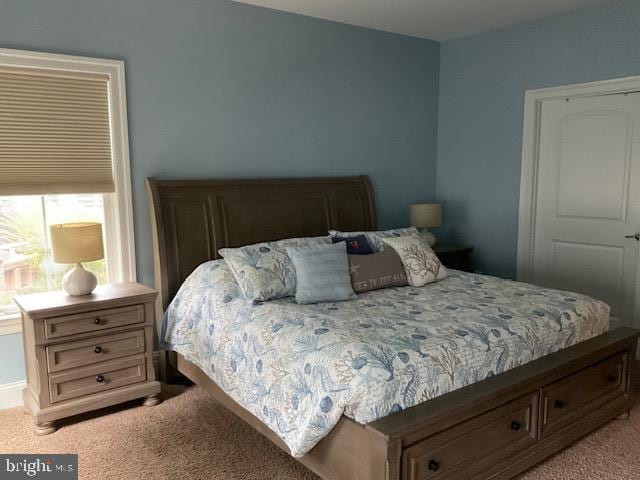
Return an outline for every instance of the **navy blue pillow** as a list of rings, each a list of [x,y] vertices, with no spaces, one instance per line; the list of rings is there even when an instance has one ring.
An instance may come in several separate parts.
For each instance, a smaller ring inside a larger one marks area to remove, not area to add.
[[[352,237],[332,237],[332,242],[337,243],[343,241],[345,241],[347,245],[347,253],[350,254],[363,255],[375,253],[367,239],[365,235],[360,235]]]

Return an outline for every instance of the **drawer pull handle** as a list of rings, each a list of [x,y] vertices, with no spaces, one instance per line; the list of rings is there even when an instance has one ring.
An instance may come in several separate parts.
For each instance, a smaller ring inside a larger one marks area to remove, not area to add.
[[[618,376],[613,374],[610,374],[607,378],[607,380],[611,383],[617,383],[618,381]]]
[[[96,378],[96,382],[99,383],[103,383],[105,379],[106,378],[102,375],[97,375]]]
[[[565,407],[564,401],[558,399],[554,401],[554,407],[557,409],[561,409]]]
[[[515,431],[517,431],[521,428],[521,424],[519,422],[515,421],[514,420],[511,424],[510,428]]]
[[[428,469],[432,471],[437,471],[439,468],[439,463],[435,460],[433,459],[429,461],[428,465]]]
[[[102,323],[102,322],[101,318],[95,318],[94,323],[96,325],[101,325]]]
[[[98,354],[102,353],[102,347],[98,345],[94,347],[94,353]]]

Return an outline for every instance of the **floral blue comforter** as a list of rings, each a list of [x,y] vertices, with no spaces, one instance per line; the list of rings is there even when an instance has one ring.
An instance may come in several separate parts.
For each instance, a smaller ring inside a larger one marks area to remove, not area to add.
[[[423,287],[400,287],[366,293],[351,301],[298,306],[289,298],[255,304],[244,300],[234,279],[222,259],[203,264],[186,280],[165,314],[165,347],[178,352],[204,370],[227,394],[261,420],[283,439],[295,457],[302,456],[329,432],[344,414],[363,424],[489,377],[605,332],[609,323],[609,306],[588,297],[480,275],[451,271],[449,278]]]

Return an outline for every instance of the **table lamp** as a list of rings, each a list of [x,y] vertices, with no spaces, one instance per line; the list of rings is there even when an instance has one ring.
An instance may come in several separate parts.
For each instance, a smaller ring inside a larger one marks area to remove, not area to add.
[[[410,207],[410,219],[411,225],[419,228],[423,228],[422,234],[426,242],[431,246],[435,245],[436,241],[436,237],[426,228],[437,227],[442,224],[442,215],[441,204],[435,203],[427,203],[425,204],[412,204]]]
[[[50,227],[53,261],[57,263],[77,264],[63,276],[62,287],[69,295],[78,296],[90,294],[95,288],[97,284],[97,278],[92,272],[85,270],[81,263],[98,260],[104,258],[102,228],[100,223],[85,222],[81,223],[75,223],[57,224]]]

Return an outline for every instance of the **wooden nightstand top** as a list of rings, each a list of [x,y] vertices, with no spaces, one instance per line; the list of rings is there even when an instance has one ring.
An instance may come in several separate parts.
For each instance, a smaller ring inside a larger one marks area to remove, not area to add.
[[[469,246],[453,245],[449,244],[437,244],[432,248],[442,263],[445,267],[469,272],[473,270],[471,262],[471,252],[473,251],[473,247]]]
[[[448,253],[455,252],[472,251],[474,247],[470,246],[457,245],[449,244],[437,244],[432,247],[435,253]]]
[[[92,294],[81,296],[71,296],[63,291],[55,291],[16,296],[14,300],[21,310],[33,318],[55,314],[56,315],[63,314],[70,310],[99,309],[106,305],[114,305],[118,303],[127,304],[138,301],[143,301],[146,297],[158,295],[156,291],[144,285],[134,282],[98,286]]]

